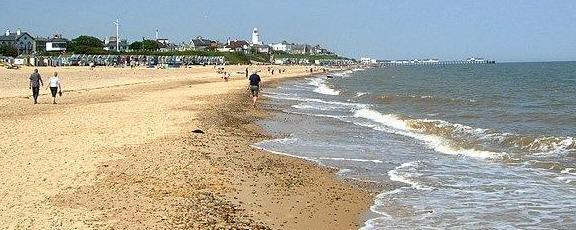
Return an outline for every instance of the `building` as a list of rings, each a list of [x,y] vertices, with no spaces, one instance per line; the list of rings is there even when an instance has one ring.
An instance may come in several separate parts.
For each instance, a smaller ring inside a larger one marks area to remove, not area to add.
[[[56,34],[49,38],[43,38],[39,37],[35,38],[34,43],[34,47],[33,52],[35,53],[48,52],[65,52],[67,49],[67,45],[68,47],[69,40],[63,38],[61,34]]]
[[[262,53],[270,53],[272,49],[271,47],[267,45],[257,44],[256,45],[252,45],[252,47],[257,51],[255,52]]]
[[[306,44],[292,44],[289,53],[292,54],[297,54],[299,55],[308,54],[310,50],[310,46]]]
[[[156,41],[158,44],[158,50],[161,52],[168,52],[175,51],[179,50],[179,47],[175,44],[167,42],[164,42]]]
[[[317,46],[313,46],[310,50],[310,53],[313,54],[321,55],[328,54],[334,54],[327,49],[323,48],[319,45],[315,45]]]
[[[269,45],[273,51],[278,51],[293,54],[310,54],[315,55],[334,54],[331,52],[327,49],[323,48],[319,45],[314,46],[306,44],[301,44],[289,43],[285,41],[280,42],[282,43],[271,44]]]
[[[195,39],[193,39],[189,42],[185,43],[183,43],[179,49],[181,51],[200,51],[212,48],[214,49],[218,48],[218,43],[219,42],[211,40],[202,38],[204,37],[199,36]]]
[[[112,51],[116,50],[117,44],[117,37],[115,36],[110,36],[106,38],[105,39],[104,46],[104,50],[111,51]],[[128,45],[129,47],[127,40],[123,40],[121,39],[118,45],[119,46],[118,49],[120,51],[124,51],[128,50]]]
[[[373,64],[376,64],[377,62],[377,60],[372,58],[367,57],[364,57],[360,58],[361,65],[362,64],[369,65]]]
[[[11,33],[10,30],[6,30],[5,34],[1,35],[0,38],[0,45],[4,45],[11,46],[18,50],[18,54],[32,54],[34,50],[34,39],[31,35],[26,32],[22,32],[19,28],[15,33]]]
[[[318,59],[320,60],[315,60],[314,64],[322,66],[347,66],[354,65],[355,63],[355,61],[346,59]]]
[[[288,52],[291,50],[292,46],[293,45],[285,41],[282,41],[282,42],[274,44],[270,44],[271,47],[273,51]]]
[[[259,32],[257,28],[254,28],[252,35],[252,45],[260,45],[263,43],[260,41],[260,37]]]
[[[167,46],[169,43],[170,45],[169,39],[163,38],[157,38],[156,41],[161,44]]]
[[[228,41],[228,44],[225,46],[223,47],[225,48],[232,52],[242,52],[247,53],[250,47],[250,44],[247,42],[249,41],[239,40],[236,40],[232,41]]]
[[[158,45],[158,50],[161,52],[167,52],[180,50],[181,47],[179,47],[175,44],[169,42],[169,39],[164,38],[156,38],[155,41]],[[156,36],[158,37],[158,35]]]

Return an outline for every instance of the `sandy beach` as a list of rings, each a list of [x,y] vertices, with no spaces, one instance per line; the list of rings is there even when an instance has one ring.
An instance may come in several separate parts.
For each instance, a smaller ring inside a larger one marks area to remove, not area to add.
[[[0,69],[0,101],[2,122],[0,146],[0,227],[11,229],[213,229],[217,228],[278,229],[357,229],[372,200],[369,193],[337,179],[333,171],[302,160],[274,154],[252,148],[253,143],[269,138],[254,122],[267,116],[265,109],[251,108],[244,73],[246,66],[226,66],[225,71],[233,73],[230,81],[225,82],[212,66],[195,68],[163,69],[97,68],[93,70],[81,67],[39,68],[45,82],[54,71],[59,71],[64,90],[56,105],[50,104],[49,91],[42,88],[38,105],[33,105],[27,79],[33,69],[8,70]],[[261,69],[265,87],[280,80],[305,76],[309,72],[309,67],[279,67],[287,72],[271,76],[264,66],[255,66],[248,69]],[[191,131],[201,129],[203,134]]]

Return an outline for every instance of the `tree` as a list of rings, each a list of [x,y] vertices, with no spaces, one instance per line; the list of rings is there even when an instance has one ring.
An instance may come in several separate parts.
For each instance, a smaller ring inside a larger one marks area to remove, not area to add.
[[[129,45],[129,49],[135,51],[141,50],[143,45],[143,42],[137,41],[134,42]]]
[[[144,40],[143,42],[142,40],[142,45],[141,49],[143,50],[154,51],[158,50],[159,46],[157,41],[151,40]]]
[[[11,46],[4,44],[0,46],[0,56],[7,56],[14,57],[18,56],[18,50],[12,46]]]
[[[72,40],[70,44],[69,50],[74,53],[79,54],[99,54],[104,53],[103,50],[103,46],[104,48],[103,42],[97,38],[90,36],[82,35]]]

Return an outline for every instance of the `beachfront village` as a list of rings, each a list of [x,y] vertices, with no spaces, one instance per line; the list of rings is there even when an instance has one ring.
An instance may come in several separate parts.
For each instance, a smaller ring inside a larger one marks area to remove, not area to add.
[[[143,38],[138,41],[129,41],[121,37],[118,29],[119,21],[114,21],[117,31],[116,35],[106,37],[102,39],[88,35],[82,35],[72,39],[67,38],[57,33],[50,36],[34,34],[31,32],[18,29],[14,31],[7,29],[0,37],[0,57],[2,62],[9,65],[48,66],[118,66],[177,67],[185,65],[258,64],[301,65],[343,66],[355,64],[355,60],[339,56],[330,50],[319,45],[283,41],[265,44],[257,27],[252,30],[250,40],[236,39],[228,39],[224,42],[200,36],[194,37],[182,42],[173,42],[168,38],[162,37],[159,30],[155,30],[155,38]]]

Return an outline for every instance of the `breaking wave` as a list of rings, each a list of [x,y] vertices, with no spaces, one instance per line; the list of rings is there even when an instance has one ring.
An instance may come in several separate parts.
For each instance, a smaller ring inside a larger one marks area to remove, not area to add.
[[[340,91],[330,88],[325,82],[327,80],[320,78],[314,78],[308,83],[311,85],[316,87],[313,91],[317,93],[328,95],[339,95],[340,93]]]
[[[523,136],[515,134],[501,133],[486,129],[476,128],[464,125],[451,123],[441,120],[415,119],[403,118],[397,115],[391,114],[383,114],[377,111],[370,109],[359,109],[354,112],[354,117],[367,119],[383,126],[375,126],[364,123],[357,123],[357,124],[374,128],[379,130],[391,132],[415,138],[426,142],[429,146],[437,151],[448,154],[457,155],[462,155],[480,158],[499,158],[504,156],[517,155],[561,155],[571,151],[576,151],[576,143],[572,137],[539,137]]]

